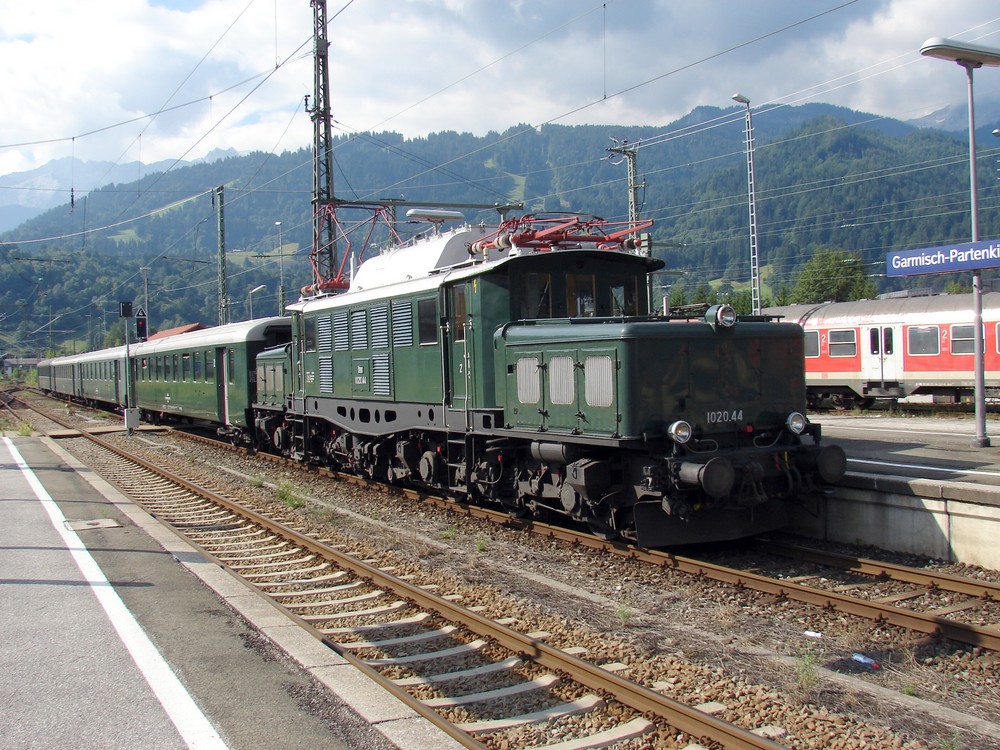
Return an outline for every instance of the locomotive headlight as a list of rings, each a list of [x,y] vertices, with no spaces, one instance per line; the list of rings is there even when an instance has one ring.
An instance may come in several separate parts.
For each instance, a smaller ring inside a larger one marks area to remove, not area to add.
[[[683,420],[678,420],[669,425],[667,432],[670,438],[677,444],[685,444],[691,439],[693,432],[691,425],[687,422]]]
[[[710,307],[706,312],[705,319],[710,325],[717,326],[724,328],[730,328],[734,326],[737,321],[737,314],[734,308],[728,304],[721,304]]]
[[[808,425],[808,421],[804,415],[798,412],[791,412],[786,420],[786,426],[789,431],[796,435],[801,435]]]

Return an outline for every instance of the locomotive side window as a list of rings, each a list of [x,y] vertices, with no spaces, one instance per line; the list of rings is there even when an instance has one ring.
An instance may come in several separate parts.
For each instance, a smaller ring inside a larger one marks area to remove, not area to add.
[[[575,400],[575,375],[574,358],[567,356],[557,356],[551,358],[548,363],[549,393],[552,404],[563,405],[572,404]]]
[[[331,316],[322,316],[317,319],[316,326],[317,347],[319,351],[330,352],[333,347],[333,324]]]
[[[606,407],[611,406],[614,400],[614,362],[610,356],[587,356],[584,363],[585,383],[585,397],[587,405],[595,407]]]
[[[974,325],[967,324],[955,325],[951,327],[951,354],[974,354]]]
[[[940,341],[938,326],[910,326],[907,330],[907,344],[908,350],[910,355],[926,355],[935,356],[940,353],[939,341]]]
[[[418,323],[418,341],[420,345],[431,344],[437,344],[437,331],[438,327],[437,320],[436,303],[434,299],[422,299],[417,301]]]
[[[317,347],[317,322],[315,317],[304,317],[304,328],[303,351],[316,351]]]
[[[347,351],[350,349],[349,336],[349,319],[347,311],[338,311],[333,315],[334,333],[334,351]]]
[[[535,357],[523,357],[517,360],[516,373],[518,400],[523,404],[534,404],[540,401],[540,377],[539,360]]]
[[[593,317],[595,313],[595,278],[593,274],[567,274],[566,281],[567,316],[572,317]]]
[[[524,319],[547,319],[552,317],[551,296],[551,276],[547,273],[526,273],[523,278],[521,306],[519,318]]]
[[[392,312],[392,338],[394,347],[407,347],[413,345],[413,307],[411,301],[401,301],[395,300],[391,302]]]
[[[818,357],[820,354],[820,341],[819,332],[814,330],[805,332],[804,341],[804,349],[805,357]]]
[[[388,348],[389,344],[389,331],[388,308],[387,304],[376,307],[372,307],[370,319],[371,329],[371,346],[375,349],[381,349]]]
[[[857,341],[857,331],[854,329],[846,329],[844,330],[831,330],[829,333],[829,352],[831,357],[856,357],[858,352]]]
[[[350,328],[351,350],[368,349],[367,313],[367,309],[351,310],[350,317]]]

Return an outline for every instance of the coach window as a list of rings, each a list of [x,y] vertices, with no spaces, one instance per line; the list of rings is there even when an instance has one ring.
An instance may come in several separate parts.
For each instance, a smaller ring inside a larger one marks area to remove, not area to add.
[[[205,351],[205,382],[215,382],[215,366],[214,353],[210,350]]]
[[[974,325],[967,324],[955,325],[951,327],[951,354],[974,354]]]
[[[907,346],[909,354],[914,355],[924,355],[935,356],[940,353],[939,341],[940,343],[939,330],[937,326],[910,326],[907,330]]]
[[[806,331],[804,337],[804,353],[805,357],[819,357],[820,354],[819,331]]]
[[[227,356],[228,382],[231,384],[236,382],[235,351],[234,349],[227,349]]]
[[[833,330],[829,331],[829,353],[831,357],[856,357],[858,352],[856,330],[854,329],[847,329],[845,330]]]
[[[595,278],[593,274],[567,274],[566,281],[567,286],[566,293],[568,317],[593,317],[595,313]]]
[[[191,353],[185,353],[181,355],[182,365],[182,376],[181,378],[185,383],[191,380],[192,365],[191,360]]]
[[[204,356],[202,351],[196,351],[193,356],[193,377],[194,381],[199,382],[203,379],[203,370]]]
[[[883,328],[875,327],[871,328],[869,332],[870,340],[870,353],[889,355],[893,354],[893,329],[887,326]]]
[[[552,317],[551,298],[551,276],[547,273],[528,273],[523,276],[522,291],[522,296],[519,315],[519,319],[547,319]]]
[[[438,339],[437,337],[438,325],[436,303],[435,299],[422,299],[417,301],[418,331],[418,343],[421,345],[432,344],[436,344]]]

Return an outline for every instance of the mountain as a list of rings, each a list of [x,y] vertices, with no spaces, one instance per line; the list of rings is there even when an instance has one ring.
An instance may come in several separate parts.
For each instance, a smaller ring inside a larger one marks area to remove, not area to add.
[[[302,149],[278,154],[255,152],[154,172],[151,168],[76,196],[0,234],[0,338],[35,351],[70,340],[75,347],[101,345],[107,332],[119,331],[117,301],[142,300],[152,332],[191,322],[216,323],[219,309],[218,206],[224,205],[226,295],[235,320],[246,314],[250,289],[267,286],[252,299],[255,313],[278,311],[277,286],[284,284],[287,299],[296,300],[298,288],[313,281],[307,255],[312,242],[311,153]],[[525,212],[574,211],[621,220],[627,211],[626,167],[606,149],[613,144],[640,144],[635,151],[642,217],[654,219],[654,251],[667,262],[662,285],[693,290],[710,283],[716,291],[743,290],[748,286],[747,173],[742,108],[699,107],[677,122],[658,126],[518,126],[480,136],[449,131],[412,139],[390,132],[338,136],[333,143],[335,194],[343,200],[407,199],[437,204],[525,202]],[[903,282],[880,277],[886,251],[966,241],[969,233],[968,146],[965,134],[925,128],[828,105],[813,104],[754,110],[756,197],[760,260],[765,296],[794,283],[796,274],[817,249],[830,247],[856,254],[882,291],[894,291]],[[1000,237],[1000,189],[990,169],[980,169],[980,218],[983,237]],[[338,244],[339,260],[358,251],[360,231]],[[495,209],[466,211],[471,222],[496,220]],[[920,277],[920,286],[945,284],[947,277]],[[418,230],[404,221],[398,227],[404,236]]]
[[[907,123],[919,128],[932,128],[955,133],[960,133],[968,137],[968,102],[960,102],[940,109],[924,117],[908,120]],[[977,141],[985,139],[1000,122],[1000,95],[988,95],[976,96],[974,101],[977,137]],[[993,124],[986,128],[987,123]]]
[[[136,161],[121,163],[101,161],[82,161],[73,157],[66,157],[52,161],[36,169],[0,176],[0,233],[11,229],[49,209],[72,202],[102,185],[135,181],[148,174],[197,163],[210,162],[238,154],[234,149],[216,149],[201,160],[176,162],[169,160],[146,164]]]

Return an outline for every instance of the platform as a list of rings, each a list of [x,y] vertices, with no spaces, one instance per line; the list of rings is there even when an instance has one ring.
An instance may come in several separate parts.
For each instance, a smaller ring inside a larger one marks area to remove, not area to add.
[[[458,744],[285,618],[276,608],[164,527],[46,437],[3,437],[0,441],[0,671],[0,746],[7,748],[288,748],[458,748]]]

